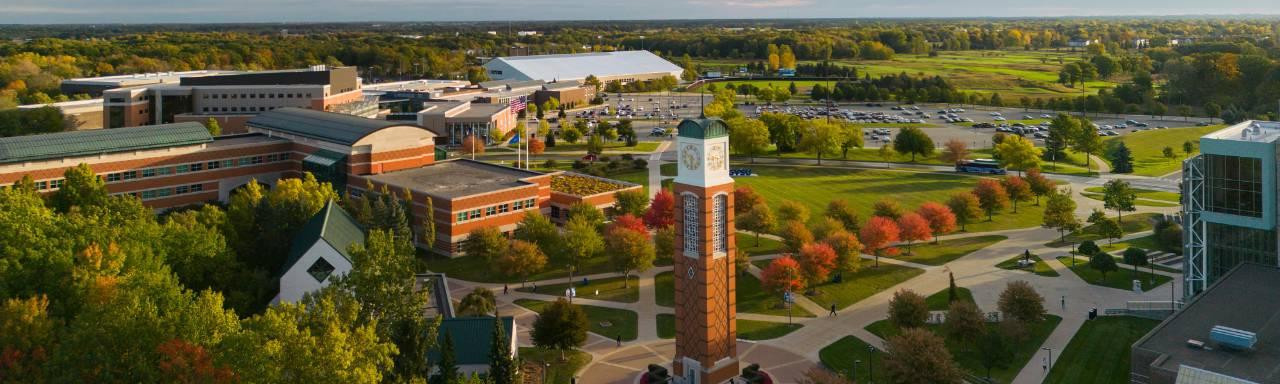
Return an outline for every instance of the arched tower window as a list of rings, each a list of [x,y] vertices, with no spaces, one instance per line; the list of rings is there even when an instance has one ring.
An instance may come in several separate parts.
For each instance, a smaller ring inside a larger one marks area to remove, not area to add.
[[[713,241],[714,251],[719,252],[727,252],[727,235],[726,231],[727,225],[727,217],[726,213],[727,201],[727,195],[721,194],[714,197],[713,218]]]
[[[700,240],[699,231],[699,218],[700,216],[698,199],[694,196],[686,194],[683,198],[684,232],[684,252],[691,254],[697,254],[698,250],[698,244]]]

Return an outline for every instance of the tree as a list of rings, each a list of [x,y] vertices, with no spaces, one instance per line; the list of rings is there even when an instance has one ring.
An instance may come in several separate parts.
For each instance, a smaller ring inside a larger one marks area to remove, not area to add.
[[[889,145],[882,145],[876,152],[885,163],[888,168],[890,162],[896,154],[896,153],[893,147]]]
[[[1031,192],[1036,198],[1036,205],[1040,205],[1040,198],[1053,192],[1055,187],[1055,183],[1041,173],[1039,168],[1032,168],[1027,170],[1024,179],[1027,183]]]
[[[1216,103],[1212,102],[1206,102],[1203,106],[1206,116],[1210,118],[1210,122],[1213,123],[1213,118],[1218,117],[1222,113],[1222,109],[1220,105]]]
[[[797,255],[802,275],[805,281],[805,285],[812,289],[819,285],[828,281],[830,273],[835,267],[837,256],[833,248],[827,244],[821,243],[811,243],[803,246]]]
[[[471,231],[462,247],[465,255],[479,258],[487,263],[491,263],[507,251],[509,245],[509,241],[505,235],[496,227],[480,227]]]
[[[931,138],[919,128],[913,127],[905,127],[900,130],[893,141],[893,148],[897,153],[911,154],[911,161],[915,162],[917,155],[924,156],[928,156],[932,154],[935,146]]]
[[[653,236],[655,255],[655,260],[665,260],[670,261],[675,255],[675,231],[674,227],[664,227],[655,230]]]
[[[1124,263],[1132,265],[1134,276],[1136,279],[1138,266],[1139,267],[1148,265],[1148,260],[1147,251],[1143,249],[1135,247],[1129,247],[1122,254]]]
[[[873,216],[890,218],[896,220],[903,216],[903,210],[896,200],[888,199],[881,199],[873,203]]]
[[[1113,149],[1110,155],[1113,173],[1133,173],[1133,161],[1131,152],[1124,141],[1120,141],[1118,145]]]
[[[744,215],[737,216],[736,220],[736,224],[738,228],[755,234],[755,245],[759,246],[760,233],[771,232],[777,223],[772,211],[767,205],[760,204],[753,207],[751,211]]]
[[[440,349],[440,360],[438,364],[438,374],[442,384],[456,384],[460,376],[456,359],[455,350],[455,345],[453,341],[451,332],[445,332],[443,344]]]
[[[544,140],[536,138],[531,138],[528,142],[528,153],[532,155],[538,155],[543,154],[547,146]]]
[[[63,173],[65,181],[58,191],[53,193],[50,200],[53,207],[59,212],[68,213],[72,207],[90,208],[104,206],[109,199],[104,179],[97,176],[93,170],[86,163],[81,163],[76,166],[68,169]]]
[[[615,193],[615,211],[619,214],[628,214],[637,217],[643,216],[648,207],[648,198],[642,190],[621,191]]]
[[[674,201],[674,196],[669,189],[661,189],[654,196],[648,210],[643,217],[645,224],[651,228],[659,228],[670,227],[674,225],[674,218],[673,214],[675,202]]]
[[[817,220],[818,223],[810,224],[809,228],[813,234],[815,239],[819,239],[824,238],[830,234],[839,231],[847,230],[840,221],[827,217],[823,217]]]
[[[1059,113],[1051,122],[1049,129],[1048,136],[1045,140],[1045,149],[1042,155],[1045,160],[1049,160],[1055,162],[1066,157],[1065,151],[1068,146],[1078,135],[1078,131],[1082,129],[1079,125],[1080,121],[1065,113]]]
[[[534,345],[542,348],[560,350],[563,355],[564,350],[580,347],[586,341],[589,324],[586,313],[580,306],[570,303],[564,298],[559,298],[554,302],[548,305],[539,313],[532,327],[531,335]]]
[[[483,139],[475,135],[468,135],[463,140],[460,151],[465,154],[480,154],[485,152],[485,144]]]
[[[901,334],[889,337],[886,343],[886,353],[883,364],[888,381],[894,383],[922,383],[953,384],[962,383],[962,372],[956,365],[942,338],[925,329],[914,328],[904,330]]]
[[[980,179],[973,191],[972,194],[978,198],[979,206],[988,214],[988,221],[992,220],[993,213],[1001,210],[1009,204],[1009,197],[1005,189],[998,181],[991,179]]]
[[[777,216],[779,220],[785,222],[789,221],[808,222],[809,218],[809,211],[807,207],[800,203],[793,200],[784,200],[779,206],[777,210]]]
[[[655,249],[650,240],[647,232],[634,230],[619,226],[615,226],[608,231],[609,235],[606,239],[611,263],[624,275],[624,288],[629,286],[629,275],[631,271],[643,272],[652,267],[655,257]]]
[[[570,258],[569,263],[573,268],[580,269],[587,260],[594,257],[604,250],[605,244],[595,225],[582,216],[571,217],[565,226],[563,241],[567,253]]]
[[[527,277],[543,270],[548,262],[547,256],[535,244],[520,240],[516,240],[511,242],[508,250],[494,260],[494,264],[498,271],[502,274],[509,277],[519,277],[523,281],[527,280]]]
[[[943,152],[939,155],[939,159],[945,164],[956,164],[967,159],[970,154],[967,144],[962,140],[953,138],[945,142]]]
[[[222,131],[220,126],[217,120],[213,118],[209,118],[206,123],[206,127],[208,131],[211,136],[220,136]]]
[[[784,255],[783,257],[774,259],[761,273],[761,284],[767,291],[780,294],[786,292],[794,292],[802,290],[805,288],[804,282],[801,278],[802,274],[799,263],[789,255]]]
[[[989,330],[982,334],[976,346],[976,351],[979,362],[986,370],[986,377],[990,378],[992,369],[1002,368],[1007,368],[1011,362],[1013,357],[1013,349],[1006,340],[1004,333],[997,330]]]
[[[891,248],[891,244],[898,241],[900,231],[895,221],[885,217],[876,216],[871,218],[866,225],[861,228],[859,234],[859,239],[866,249],[871,250],[876,259],[876,264],[878,267],[878,259],[882,253],[890,253],[896,250]]]
[[[562,127],[560,136],[567,142],[571,144],[576,144],[582,137],[582,132],[577,129],[573,127]]]
[[[378,324],[380,334],[388,334],[391,326],[394,322],[407,320],[419,315],[425,303],[424,297],[415,293],[414,282],[414,249],[409,237],[398,238],[394,233],[378,229],[370,230],[363,245],[357,244],[351,246],[352,270],[336,284],[351,291],[355,298],[361,302],[361,318]]]
[[[1044,317],[1046,312],[1043,305],[1044,299],[1027,281],[1018,280],[1007,283],[1006,287],[1001,293],[998,300],[998,308],[1006,317],[1020,321],[1030,323],[1037,322]]]
[[[753,210],[755,206],[766,204],[763,196],[755,192],[753,188],[748,185],[741,185],[736,188],[734,192],[734,211],[735,215],[743,215]]]
[[[1003,166],[1021,171],[1038,167],[1041,160],[1040,155],[1040,150],[1029,140],[1021,136],[1010,136],[1004,140],[995,147],[995,153]]]
[[[908,289],[901,289],[894,293],[889,303],[889,309],[888,318],[890,322],[900,329],[916,328],[924,326],[929,316],[929,311],[926,303],[924,297]]]
[[[552,140],[553,135],[551,134],[549,121],[544,120],[538,120],[538,128],[536,132],[539,137],[544,137]],[[549,147],[553,147],[555,145],[548,145]],[[537,108],[533,106],[529,106],[532,108]]]
[[[514,238],[535,244],[544,254],[551,255],[556,255],[563,250],[561,239],[560,232],[556,225],[547,217],[536,211],[527,212],[517,225]]]
[[[1065,242],[1065,233],[1078,230],[1081,224],[1075,214],[1076,207],[1076,203],[1070,196],[1070,189],[1065,192],[1054,190],[1050,192],[1043,215],[1042,226],[1046,228],[1055,229],[1060,233],[1060,242]]]
[[[783,222],[779,235],[782,239],[785,250],[789,252],[797,252],[805,245],[814,241],[814,236],[810,229],[802,222],[793,220]]]
[[[980,217],[982,213],[981,203],[978,197],[970,192],[960,192],[951,196],[948,201],[947,205],[955,216],[956,220],[961,226],[961,231],[965,230],[965,225]]]
[[[1095,227],[1098,234],[1103,236],[1108,239],[1108,244],[1110,245],[1114,239],[1117,239],[1123,236],[1123,229],[1117,221],[1110,218],[1105,217],[1096,221],[1093,225]]]
[[[1096,243],[1090,240],[1088,240],[1081,243],[1077,248],[1077,253],[1082,255],[1091,256],[1100,252],[1101,252],[1100,247],[1096,245]]]
[[[1096,252],[1089,257],[1089,266],[1093,269],[1098,270],[1102,275],[1102,280],[1106,281],[1106,273],[1119,269],[1114,259],[1110,254],[1103,252]]]
[[[830,123],[820,120],[808,120],[802,127],[802,135],[799,143],[799,147],[802,151],[816,155],[819,166],[824,155],[833,155],[841,150],[844,140],[843,136],[844,132],[838,124]]]
[[[1077,152],[1086,154],[1086,169],[1092,169],[1091,163],[1092,155],[1098,152],[1102,147],[1102,142],[1097,130],[1093,128],[1092,123],[1081,118],[1077,124],[1079,128],[1075,130],[1075,136],[1071,141],[1071,148]]]
[[[985,332],[986,328],[985,316],[975,304],[971,302],[962,300],[951,301],[944,323],[947,333],[952,337],[966,344],[972,343],[976,340]]]
[[[1182,144],[1182,149],[1185,155],[1189,157],[1191,155],[1196,151],[1196,147],[1193,141],[1187,140]]]
[[[934,243],[937,244],[939,235],[954,231],[957,221],[957,217],[949,207],[940,203],[930,201],[923,204],[917,209],[917,213],[929,223],[929,228],[934,238]]]
[[[838,123],[841,128],[841,144],[840,144],[842,159],[847,159],[848,151],[854,148],[862,148],[864,145],[864,141],[862,131],[860,126],[854,124],[844,123]]]
[[[1002,185],[1007,193],[1010,201],[1012,202],[1013,208],[1013,212],[1017,213],[1017,202],[1030,200],[1033,195],[1029,184],[1023,178],[1016,176],[1007,176],[1002,181]]]
[[[856,237],[848,231],[840,230],[829,234],[822,242],[832,248],[836,255],[836,269],[841,272],[855,272],[860,268],[862,245]]]
[[[761,121],[757,119],[740,118],[726,122],[731,128],[729,133],[730,147],[736,153],[748,156],[754,164],[754,157],[764,154],[767,150],[770,144],[770,133],[768,127]]]
[[[486,316],[494,311],[496,303],[496,298],[492,290],[481,287],[475,287],[472,291],[462,298],[458,305],[457,312],[459,316]]]
[[[927,240],[931,236],[932,232],[929,222],[920,215],[915,213],[907,213],[898,219],[897,223],[900,229],[900,239],[907,241],[907,249],[906,254],[910,256],[912,241],[922,241]]]
[[[848,204],[846,200],[840,199],[829,201],[825,211],[825,216],[836,220],[841,223],[845,229],[856,232],[859,228],[860,218],[856,211]]]
[[[566,215],[566,219],[571,220],[577,217],[581,217],[593,226],[599,230],[603,230],[606,219],[603,211],[593,205],[582,202],[571,204]]]
[[[1107,209],[1114,209],[1117,213],[1117,223],[1122,224],[1122,211],[1135,211],[1136,196],[1136,192],[1126,180],[1114,179],[1107,182],[1103,185],[1103,195],[1104,207]]]

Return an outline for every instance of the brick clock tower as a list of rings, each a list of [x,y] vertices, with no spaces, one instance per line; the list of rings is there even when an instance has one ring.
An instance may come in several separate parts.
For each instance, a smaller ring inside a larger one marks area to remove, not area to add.
[[[676,352],[672,371],[682,384],[718,384],[727,382],[738,375],[739,365],[736,348],[736,287],[734,267],[735,235],[733,211],[733,180],[729,175],[728,160],[728,130],[724,122],[718,119],[685,119],[678,126],[678,135],[676,141],[679,171],[673,185],[676,205],[674,210],[676,235],[674,262],[675,286]]]

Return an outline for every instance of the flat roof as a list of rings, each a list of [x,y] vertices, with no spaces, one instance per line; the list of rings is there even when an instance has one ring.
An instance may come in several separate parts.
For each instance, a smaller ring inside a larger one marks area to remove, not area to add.
[[[509,68],[518,72],[528,79],[550,81],[583,79],[590,75],[601,77],[610,77],[639,74],[664,73],[678,74],[682,68],[648,51],[637,50],[633,51],[599,52],[587,53],[500,57],[492,60],[484,65],[488,70],[501,70]]]
[[[243,73],[238,71],[210,70],[198,70],[194,71],[172,72],[162,72],[103,76],[68,79],[62,81],[62,84],[91,85],[117,85],[140,84],[148,84],[179,81],[183,77],[217,75],[226,74]]]
[[[532,185],[525,178],[544,175],[542,173],[465,159],[453,159],[439,162],[426,166],[375,175],[365,176],[376,182],[389,184],[438,197],[451,199],[520,186]]]
[[[1260,383],[1274,383],[1280,381],[1280,336],[1280,302],[1276,297],[1280,289],[1280,268],[1251,263],[1245,263],[1231,270],[1181,310],[1163,322],[1133,345],[1135,350],[1146,350],[1167,356],[1164,360],[1157,359],[1152,367],[1175,373],[1184,365]],[[1258,340],[1253,351],[1239,352],[1227,350],[1210,341],[1210,329],[1218,325],[1256,333]],[[1205,342],[1209,348],[1199,349],[1186,346],[1189,338]]]
[[[400,121],[379,120],[344,114],[291,107],[277,109],[261,113],[249,119],[245,124],[251,127],[280,131],[330,142],[350,146],[369,134],[381,129],[394,126],[417,126],[413,124]]]
[[[1268,143],[1273,142],[1280,138],[1280,122],[1262,121],[1257,121],[1252,120],[1242,122],[1220,130],[1201,136],[1205,139],[1225,140],[1251,142]]]
[[[68,157],[92,155],[201,144],[213,142],[213,138],[202,124],[194,122],[177,123],[125,128],[75,131],[0,138],[0,164],[42,160],[60,159]]]

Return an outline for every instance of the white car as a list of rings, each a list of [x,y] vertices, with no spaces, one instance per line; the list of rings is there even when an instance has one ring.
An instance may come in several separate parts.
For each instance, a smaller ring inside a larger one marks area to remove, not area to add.
[[[997,116],[993,119],[996,121],[1006,121],[1006,118],[1005,118],[1001,116]]]

